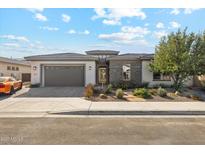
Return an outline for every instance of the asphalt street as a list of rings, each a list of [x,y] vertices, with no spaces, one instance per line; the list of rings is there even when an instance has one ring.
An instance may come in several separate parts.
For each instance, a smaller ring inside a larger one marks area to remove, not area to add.
[[[201,118],[197,117],[189,118],[172,117],[168,118],[148,118],[138,117],[134,118],[118,117],[111,117],[107,118],[103,117],[87,117],[81,118],[77,117],[63,118],[53,118],[0,118],[0,144],[87,144],[104,144],[108,145],[117,144],[176,144],[205,144],[205,118]]]

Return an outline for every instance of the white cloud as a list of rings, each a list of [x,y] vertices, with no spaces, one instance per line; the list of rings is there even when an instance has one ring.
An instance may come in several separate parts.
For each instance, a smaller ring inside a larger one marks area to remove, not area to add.
[[[170,13],[170,14],[177,15],[180,13],[180,10],[176,8],[174,10],[173,8],[171,12]]]
[[[82,33],[82,34],[87,35],[91,34],[90,33],[90,31],[86,30],[83,32]]]
[[[39,12],[43,12],[44,10],[44,8],[28,8],[25,10],[27,10],[33,13]]]
[[[69,15],[63,14],[62,15],[62,20],[67,23],[69,22],[71,18],[70,17]]]
[[[171,21],[173,22],[170,22],[171,28],[180,28],[182,26],[180,24],[175,21]]]
[[[184,10],[184,14],[193,14],[191,13],[197,10],[199,10],[199,8],[187,8],[185,9]]]
[[[76,31],[72,29],[67,32],[69,34],[76,34]]]
[[[133,33],[137,36],[139,37],[143,37],[145,35],[149,33],[149,32],[147,28],[143,28],[138,26],[134,27],[130,26],[123,26],[121,29],[122,32],[127,33]]]
[[[29,42],[29,41],[25,36],[21,36],[9,35],[1,35],[0,38],[11,40],[19,41],[24,42]]]
[[[145,27],[149,26],[149,23],[145,23],[144,26],[147,26]]]
[[[161,39],[160,38],[167,35],[167,32],[165,31],[156,31],[155,30],[154,35],[157,39]]]
[[[127,9],[120,9],[115,8],[111,9],[95,9],[96,16],[95,14],[92,18],[94,20],[100,18],[104,18],[103,23],[109,25],[120,25],[121,21],[122,18],[130,17],[128,18],[134,17],[138,17],[143,20],[144,19],[146,18],[146,14],[140,9],[133,9],[135,8]]]
[[[119,20],[117,19],[118,20],[114,19],[104,19],[103,22],[103,24],[110,25],[120,25],[121,24]]]
[[[47,21],[47,17],[43,15],[40,13],[36,13],[35,16],[36,19],[40,21]]]
[[[20,45],[16,43],[5,43],[1,45],[8,47],[13,47],[17,48],[21,46]]]
[[[37,44],[41,44],[41,42],[37,40],[37,41],[34,42]]]
[[[106,13],[106,11],[102,8],[98,8],[94,9],[94,10],[96,14],[97,15],[93,16],[94,19],[100,17],[104,17]]]
[[[40,29],[51,31],[58,31],[60,29],[56,27],[43,26],[45,27],[40,27]]]
[[[156,25],[156,27],[160,29],[160,28],[164,28],[164,24],[162,22],[158,22]]]
[[[90,31],[86,30],[85,30],[81,32],[82,31],[77,32],[76,30],[72,29],[71,29],[67,32],[65,33],[72,34],[76,34],[89,35],[90,33]]]
[[[138,41],[138,42],[142,41],[140,42],[145,42],[145,40],[144,39],[140,39],[144,37],[144,35],[148,34],[150,32],[146,29],[148,28],[137,27],[139,26],[135,27],[127,26],[123,26],[121,29],[121,31],[116,33],[106,34],[101,34],[97,37],[101,39],[110,40],[114,42],[118,42],[128,44],[128,43],[132,43]]]

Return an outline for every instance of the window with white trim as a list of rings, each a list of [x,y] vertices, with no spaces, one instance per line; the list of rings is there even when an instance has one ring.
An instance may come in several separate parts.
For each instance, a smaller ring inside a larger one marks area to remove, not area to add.
[[[131,65],[129,64],[124,64],[122,67],[122,73],[123,81],[130,81],[131,79]]]

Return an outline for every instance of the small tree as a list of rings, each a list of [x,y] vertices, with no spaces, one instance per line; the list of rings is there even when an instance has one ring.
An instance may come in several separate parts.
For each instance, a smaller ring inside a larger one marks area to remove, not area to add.
[[[201,34],[197,34],[191,33],[187,34],[186,29],[183,31],[178,30],[178,32],[169,34],[167,37],[163,37],[160,41],[158,46],[156,46],[154,59],[151,64],[150,67],[152,71],[170,75],[174,82],[173,86],[174,86],[175,90],[180,90],[183,86],[185,81],[191,76],[196,75],[200,75],[205,74],[205,33]]]

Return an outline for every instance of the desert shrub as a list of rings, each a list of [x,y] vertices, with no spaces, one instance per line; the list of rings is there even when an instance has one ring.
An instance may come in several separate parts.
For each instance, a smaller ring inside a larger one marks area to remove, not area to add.
[[[125,90],[135,88],[136,86],[136,84],[132,82],[121,81],[119,82],[114,82],[112,83],[113,87],[114,88],[119,89],[117,88]]]
[[[97,94],[101,92],[101,88],[98,86],[94,86],[93,90],[94,94]]]
[[[105,92],[106,94],[110,94],[111,93],[113,88],[112,84],[109,84],[106,89]]]
[[[144,98],[149,98],[151,96],[149,92],[146,88],[137,88],[133,91],[133,95],[136,96]]]
[[[157,95],[157,89],[149,89],[149,93],[152,95]]]
[[[85,88],[85,89],[84,93],[85,97],[89,98],[93,96],[94,92],[94,86],[92,84],[88,84]]]
[[[189,97],[194,100],[198,101],[202,101],[204,100],[200,97],[195,95],[190,95]]]
[[[171,88],[172,86],[173,85],[169,85],[161,83],[159,84],[155,84],[151,86],[154,88],[161,88],[159,87],[164,88]]]
[[[157,94],[161,97],[166,97],[167,95],[167,91],[165,89],[160,87],[160,88],[157,89]]]
[[[123,90],[126,90],[128,87],[127,83],[123,82],[119,82],[117,86],[117,88],[119,88]]]
[[[122,99],[124,94],[123,90],[121,89],[117,89],[116,92],[116,97],[120,99]]]

